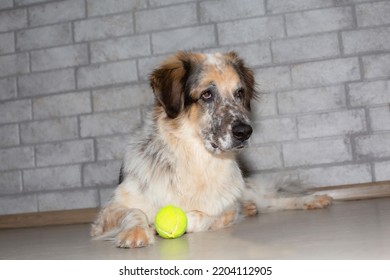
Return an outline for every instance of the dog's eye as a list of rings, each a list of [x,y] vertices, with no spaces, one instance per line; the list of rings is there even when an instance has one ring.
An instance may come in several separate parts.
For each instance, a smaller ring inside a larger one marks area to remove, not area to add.
[[[202,100],[206,101],[204,102],[208,102],[212,101],[213,97],[213,95],[211,91],[209,90],[207,90],[203,92],[201,96]]]
[[[245,89],[241,88],[237,90],[234,95],[236,97],[234,98],[241,99],[244,97],[244,90]]]

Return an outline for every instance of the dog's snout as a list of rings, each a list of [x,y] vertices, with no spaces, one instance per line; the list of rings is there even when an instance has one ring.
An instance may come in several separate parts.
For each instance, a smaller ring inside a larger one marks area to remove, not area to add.
[[[242,123],[238,123],[233,126],[232,131],[233,135],[237,140],[242,141],[249,139],[253,131],[252,127],[250,125]]]

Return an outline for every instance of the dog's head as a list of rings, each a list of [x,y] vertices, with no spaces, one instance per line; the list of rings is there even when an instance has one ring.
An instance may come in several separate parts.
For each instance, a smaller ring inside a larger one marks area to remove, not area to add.
[[[238,57],[236,53],[232,52],[224,54],[204,54],[184,52],[179,52],[162,63],[159,68],[155,69],[150,76],[151,83],[158,105],[163,107],[168,120],[176,121],[184,117],[190,119],[197,134],[202,140],[207,150],[216,153],[241,149],[247,146],[252,130],[249,117],[251,100],[256,94],[253,72],[245,66],[243,60]]]

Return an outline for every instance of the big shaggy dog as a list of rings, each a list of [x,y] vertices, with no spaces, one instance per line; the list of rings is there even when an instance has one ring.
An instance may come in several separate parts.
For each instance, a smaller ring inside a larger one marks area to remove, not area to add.
[[[318,196],[300,193],[296,186],[283,180],[276,183],[267,183],[257,177],[244,179],[237,160],[237,154],[248,145],[252,130],[249,117],[251,100],[256,96],[255,83],[253,73],[234,52],[223,54],[206,54],[179,52],[162,63],[150,76],[151,85],[156,100],[150,119],[129,144],[125,155],[120,177],[120,183],[108,205],[101,211],[91,230],[92,236],[103,239],[114,239],[117,247],[130,248],[148,246],[154,242],[155,234],[152,222],[159,208],[169,204],[180,207],[187,213],[188,221],[187,232],[194,232],[217,229],[231,225],[241,217],[254,215],[259,211],[273,209],[310,209],[326,207],[332,200],[326,195]]]

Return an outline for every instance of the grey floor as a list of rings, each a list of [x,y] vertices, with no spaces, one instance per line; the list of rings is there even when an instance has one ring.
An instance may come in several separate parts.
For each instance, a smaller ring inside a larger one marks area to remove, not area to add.
[[[245,220],[234,226],[223,230],[191,234],[187,234],[179,239],[169,240],[158,238],[156,243],[151,247],[128,250],[115,248],[111,242],[91,241],[88,235],[90,225],[78,225],[23,229],[0,230],[0,259],[390,259],[390,198],[349,202],[337,202],[328,209],[307,211],[289,211],[264,214]]]

